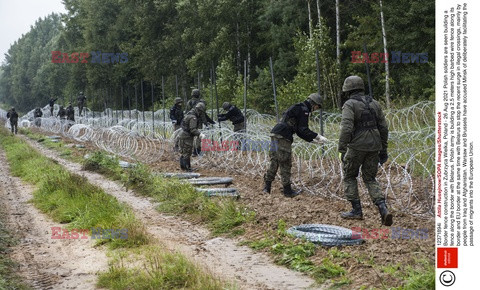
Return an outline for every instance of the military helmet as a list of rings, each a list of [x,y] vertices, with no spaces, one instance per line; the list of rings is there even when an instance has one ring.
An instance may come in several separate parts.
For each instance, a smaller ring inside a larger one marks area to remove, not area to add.
[[[348,92],[354,90],[364,90],[364,83],[362,78],[358,76],[350,76],[345,79],[342,89],[343,92]]]
[[[307,99],[311,100],[311,101],[317,105],[321,106],[322,104],[322,100],[321,96],[317,93],[313,93],[309,95]]]
[[[15,111],[15,108],[13,107],[10,108],[12,109],[10,110]]]
[[[228,102],[224,102],[222,106],[222,107],[224,110],[228,110],[232,105]]]
[[[178,98],[175,98],[175,104],[178,104],[183,102],[183,101],[180,97],[176,97]]]
[[[200,96],[200,90],[198,89],[193,89],[191,95],[191,96],[195,98],[199,98]]]
[[[205,112],[206,108],[204,103],[200,102],[195,106],[195,109],[201,112]]]

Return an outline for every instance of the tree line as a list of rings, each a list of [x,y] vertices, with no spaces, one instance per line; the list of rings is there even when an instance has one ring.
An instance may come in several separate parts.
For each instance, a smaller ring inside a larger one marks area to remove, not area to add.
[[[74,100],[81,90],[87,95],[90,109],[101,110],[106,107],[137,106],[142,89],[145,95],[143,107],[159,109],[162,105],[162,96],[171,104],[176,96],[187,98],[192,88],[199,86],[210,107],[213,94],[217,93],[220,102],[233,101],[242,108],[246,82],[247,106],[263,113],[274,113],[272,74],[273,70],[279,109],[284,110],[294,102],[300,101],[320,87],[326,109],[335,110],[341,106],[341,85],[346,75],[357,74],[367,80],[365,62],[352,62],[352,52],[368,52],[373,97],[392,106],[434,98],[435,28],[435,2],[431,0],[365,1],[311,0],[63,0],[67,13],[50,15],[35,22],[30,31],[17,40],[10,48],[0,69],[0,102],[16,107],[23,112],[38,106],[44,106],[52,96],[65,103]],[[376,59],[381,52],[389,54],[388,63]],[[418,54],[427,55],[426,61],[418,61]],[[89,54],[88,58],[80,58],[81,53]],[[392,62],[392,53],[396,53],[396,62]],[[52,52],[57,54],[54,62]],[[213,85],[213,73],[216,81]]]

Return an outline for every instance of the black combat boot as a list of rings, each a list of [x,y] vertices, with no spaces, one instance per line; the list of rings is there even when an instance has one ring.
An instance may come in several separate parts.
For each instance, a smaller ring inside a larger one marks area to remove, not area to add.
[[[360,200],[352,200],[354,201],[350,201],[352,205],[352,210],[349,212],[345,212],[341,213],[341,217],[345,219],[354,219],[363,220],[363,215]]]
[[[186,166],[184,158],[181,156],[180,159],[180,166],[182,170],[186,170]]]
[[[291,185],[286,185],[288,186],[284,186],[283,191],[284,196],[291,198],[295,197],[296,196],[301,192],[292,190]]]
[[[270,181],[265,181],[265,184],[262,192],[265,193],[266,193],[270,194],[271,192],[271,188],[272,182]]]
[[[391,213],[390,214],[385,203],[385,200],[379,200],[381,201],[377,201],[376,204],[379,210],[381,217],[382,225],[389,226],[391,226],[393,223],[393,217]]]
[[[191,172],[195,171],[195,170],[191,168],[191,162],[190,158],[187,158],[185,161],[185,163],[186,171]]]

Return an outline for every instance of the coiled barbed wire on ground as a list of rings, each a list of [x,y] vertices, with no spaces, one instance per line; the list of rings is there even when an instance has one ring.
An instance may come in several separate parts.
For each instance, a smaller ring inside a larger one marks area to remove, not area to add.
[[[421,102],[410,107],[399,110],[386,111],[385,115],[389,126],[389,161],[379,168],[378,179],[391,205],[398,210],[420,216],[431,217],[434,212],[434,143],[435,139],[434,122],[434,102]],[[147,163],[153,163],[165,158],[173,160],[173,140],[177,132],[173,132],[173,126],[168,120],[168,110],[157,110],[152,116],[152,112],[108,110],[104,112],[87,111],[84,117],[76,117],[76,124],[52,118],[41,118],[40,129],[68,137],[80,142],[92,142],[99,148],[116,155],[132,158]],[[269,149],[256,146],[244,148],[231,146],[227,148],[227,144],[268,144],[270,140],[269,132],[276,122],[276,118],[271,115],[261,114],[250,108],[247,112],[247,133],[233,133],[231,123],[221,122],[221,128],[217,125],[203,130],[208,140],[208,146],[219,145],[211,151],[204,152],[201,157],[191,160],[194,166],[204,168],[216,168],[229,172],[240,173],[249,176],[263,176],[269,164]],[[308,193],[330,198],[343,199],[341,163],[337,156],[337,142],[340,129],[341,114],[325,112],[324,117],[324,135],[330,140],[322,145],[308,143],[296,137],[292,147],[292,180],[295,185],[300,186]],[[319,115],[315,114],[311,119],[310,127],[316,132],[320,131]],[[359,181],[359,186],[363,201],[368,202],[365,185]],[[34,120],[30,112],[21,119]],[[20,126],[33,126],[34,122],[28,122]]]

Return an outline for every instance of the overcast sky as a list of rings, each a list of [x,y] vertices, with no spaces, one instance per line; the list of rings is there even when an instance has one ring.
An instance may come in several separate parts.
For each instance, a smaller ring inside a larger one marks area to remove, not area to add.
[[[65,13],[66,11],[61,0],[0,0],[0,64],[4,62],[4,55],[14,41],[19,39],[23,34],[27,33],[38,18],[42,18],[53,12],[60,13]]]

